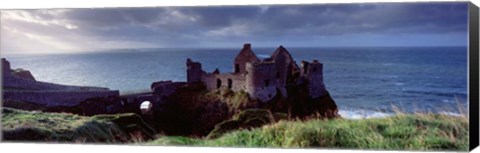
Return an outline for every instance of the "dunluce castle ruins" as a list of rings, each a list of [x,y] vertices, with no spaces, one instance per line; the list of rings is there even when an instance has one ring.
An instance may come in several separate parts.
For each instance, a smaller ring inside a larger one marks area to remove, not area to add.
[[[227,127],[234,129],[256,127],[278,121],[279,117],[290,118],[306,118],[312,115],[324,118],[332,118],[339,117],[337,106],[325,87],[323,80],[323,64],[316,60],[310,62],[302,61],[298,65],[291,55],[283,46],[279,46],[270,57],[261,59],[255,55],[250,44],[246,43],[233,61],[233,72],[221,73],[218,69],[208,72],[202,69],[202,64],[191,59],[186,59],[186,81],[176,82],[170,80],[154,82],[150,85],[150,90],[145,92],[125,94],[120,94],[120,91],[102,87],[75,86],[58,84],[38,80],[27,70],[11,68],[10,62],[2,57],[2,107],[47,112],[64,112],[87,116],[106,114],[135,113],[155,129],[170,135],[184,135],[207,136],[218,124],[229,123]],[[247,122],[226,122],[235,115],[247,110],[255,112],[270,112],[278,117],[272,120],[266,120],[255,117]],[[136,119],[127,121],[137,123]],[[147,136],[149,132],[144,132]]]
[[[150,87],[152,91],[125,95],[120,95],[118,90],[111,90],[107,88],[99,87],[73,86],[37,81],[28,70],[18,69],[11,69],[9,61],[2,58],[3,94],[2,101],[3,106],[31,110],[70,112],[86,115],[107,114],[126,112],[145,112],[140,106],[143,102],[150,102],[147,110],[159,113],[166,108],[165,104],[176,103],[170,98],[181,92],[177,89],[199,86],[209,91],[217,89],[229,89],[234,92],[246,92],[251,100],[256,100],[264,104],[275,103],[274,97],[282,97],[298,103],[307,103],[317,108],[324,108],[325,103],[319,102],[306,102],[310,100],[331,99],[325,87],[323,80],[323,64],[316,60],[311,62],[303,61],[298,65],[291,55],[283,46],[279,46],[269,58],[259,59],[252,50],[251,44],[246,43],[233,61],[233,72],[227,73],[222,73],[217,69],[212,72],[207,72],[202,69],[202,63],[186,59],[186,82],[159,81],[152,83]],[[330,102],[334,104],[333,100],[325,100]]]
[[[275,95],[280,94],[284,97],[288,97],[287,90],[287,86],[292,85],[298,85],[303,83],[307,84],[309,95],[313,98],[317,98],[327,94],[323,80],[323,64],[314,59],[313,62],[302,61],[300,67],[296,63],[289,52],[282,46],[279,46],[271,56],[270,58],[263,59],[259,59],[252,50],[251,44],[246,43],[233,61],[234,70],[230,73],[220,73],[218,69],[210,73],[204,71],[200,62],[195,62],[190,59],[187,59],[187,83],[192,83],[201,82],[205,84],[208,90],[220,88],[227,88],[237,92],[242,90],[248,93],[251,98],[260,100],[265,102],[271,100]]]

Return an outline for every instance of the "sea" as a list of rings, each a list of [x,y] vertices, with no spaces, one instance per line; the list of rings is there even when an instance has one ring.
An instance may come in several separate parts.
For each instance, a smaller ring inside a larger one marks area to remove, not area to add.
[[[401,112],[412,113],[417,112],[440,113],[455,115],[461,115],[464,108],[468,105],[467,98],[467,74],[467,47],[461,47],[302,47],[286,48],[298,63],[303,60],[310,61],[316,59],[323,63],[324,69],[324,82],[328,91],[338,106],[340,115],[346,118],[357,119],[389,116]],[[180,81],[186,81],[186,59],[190,58],[195,61],[201,61],[204,70],[210,72],[218,68],[222,73],[233,72],[233,60],[241,48],[160,48],[134,49],[122,49],[94,52],[67,54],[1,54],[11,62],[12,68],[20,68],[29,70],[37,80],[41,81],[72,85],[97,86],[118,90],[122,93],[132,93],[140,91],[148,91],[152,82],[165,80]],[[276,48],[252,48],[259,58],[267,58],[274,52]]]

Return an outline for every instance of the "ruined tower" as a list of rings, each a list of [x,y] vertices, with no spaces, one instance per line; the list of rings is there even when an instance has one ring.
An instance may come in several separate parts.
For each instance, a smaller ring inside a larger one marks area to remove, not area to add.
[[[307,81],[308,79],[308,87],[309,95],[313,98],[317,98],[323,96],[327,94],[323,80],[323,64],[317,61],[318,60],[313,60],[313,62],[311,63],[304,61],[302,61],[301,67],[302,71],[301,69],[302,77],[303,75]]]
[[[201,63],[197,62],[193,62],[189,57],[186,62],[187,68],[187,83],[193,83],[202,81],[201,77],[203,72]]]
[[[259,61],[259,60],[255,54],[251,49],[251,44],[247,43],[245,43],[241,51],[237,55],[234,60],[234,73],[244,73],[246,69],[246,63],[253,63]]]
[[[247,63],[246,66],[247,73],[246,78],[246,92],[249,93],[250,97],[254,99],[258,99],[264,102],[272,99],[277,93],[277,87],[278,85],[276,80],[275,69],[275,65],[273,62],[269,62],[261,61],[263,62]]]
[[[292,77],[294,67],[295,67],[294,61],[292,57],[288,51],[282,46],[281,46],[276,49],[276,51],[272,54],[271,59],[275,64],[275,80],[277,83],[278,87],[282,93],[282,95],[286,97],[287,95],[285,87],[287,83],[287,78]]]

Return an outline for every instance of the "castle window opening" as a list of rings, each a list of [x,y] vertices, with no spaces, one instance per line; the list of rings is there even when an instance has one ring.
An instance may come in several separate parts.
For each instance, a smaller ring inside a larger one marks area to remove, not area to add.
[[[232,83],[233,83],[231,79],[228,79],[228,89],[231,89],[232,87]]]
[[[270,80],[266,79],[268,80],[264,80],[265,84],[265,87],[268,87],[269,85]]]
[[[276,76],[277,79],[281,78],[280,77],[280,72],[277,71]]]
[[[150,111],[152,107],[152,103],[149,101],[145,101],[141,103],[140,108],[141,112],[144,113],[150,112]]]
[[[316,67],[314,67],[312,71],[315,72],[316,72]]]
[[[217,78],[217,88],[220,88],[222,84],[222,81],[221,80]]]
[[[240,65],[239,64],[235,64],[235,73],[239,73],[240,71]]]
[[[308,73],[307,69],[308,71],[308,66],[310,65],[306,64],[305,64],[303,68],[304,68],[304,74],[307,74]]]

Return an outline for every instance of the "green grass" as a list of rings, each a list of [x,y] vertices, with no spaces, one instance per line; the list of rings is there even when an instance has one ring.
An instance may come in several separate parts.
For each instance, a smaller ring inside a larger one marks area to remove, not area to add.
[[[313,119],[306,121],[281,121],[275,124],[268,125],[258,128],[247,130],[238,130],[224,135],[216,139],[206,139],[179,137],[162,137],[154,141],[149,142],[149,144],[172,145],[220,146],[225,147],[268,147],[291,148],[312,148],[310,147],[335,148],[370,149],[405,150],[468,150],[469,138],[468,119],[465,117],[457,117],[444,115],[424,114],[418,114],[408,115],[400,114],[392,117],[357,120],[338,119],[328,120]]]
[[[3,108],[1,121],[3,138],[4,141],[31,141],[52,142],[56,142],[105,143],[117,143],[143,141],[146,136],[152,137],[156,133],[144,123],[142,119],[135,114],[100,115],[98,116],[88,117],[71,114],[61,113],[46,113],[35,111],[25,111],[8,108]]]
[[[268,124],[275,123],[275,119],[273,114],[268,110],[264,109],[247,109],[233,116],[232,119],[224,121],[216,125],[214,129],[207,135],[207,138],[211,139],[212,138],[216,138],[228,132],[233,131],[239,129],[246,129],[254,127],[257,127]]]
[[[234,92],[231,90],[226,88],[222,88],[220,89],[213,89],[215,90],[205,92],[205,94],[202,94],[198,97],[202,100],[207,101],[221,101],[226,103],[231,111],[239,110],[252,106],[256,105],[257,101],[253,100],[250,99],[248,93],[244,91]]]

